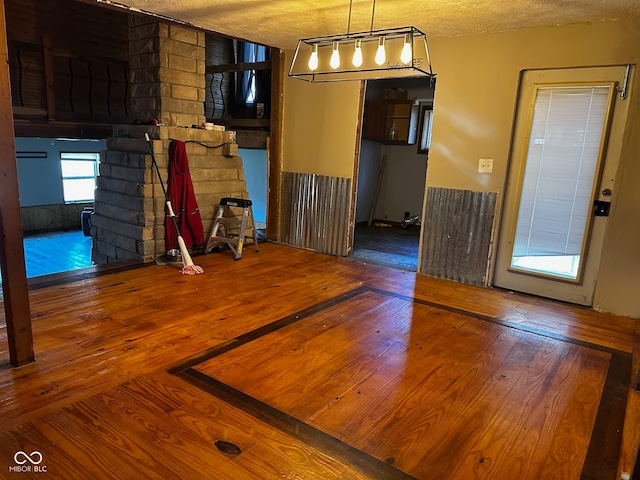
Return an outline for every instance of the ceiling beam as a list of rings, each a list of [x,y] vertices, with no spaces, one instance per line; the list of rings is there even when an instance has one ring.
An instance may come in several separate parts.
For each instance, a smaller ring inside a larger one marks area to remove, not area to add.
[[[246,62],[234,64],[212,65],[206,66],[205,71],[206,74],[222,73],[233,72],[238,72],[250,70],[269,70],[273,67],[271,61],[264,61],[260,62]]]
[[[6,24],[4,0],[0,0],[0,131],[4,132],[0,137],[0,264],[5,315],[10,361],[12,365],[18,366],[35,361],[33,345],[32,329],[24,253],[22,224],[19,199],[15,142],[8,59]]]

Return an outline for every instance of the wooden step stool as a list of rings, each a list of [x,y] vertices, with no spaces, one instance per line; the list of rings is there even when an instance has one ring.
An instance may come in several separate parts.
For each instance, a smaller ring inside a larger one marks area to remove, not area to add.
[[[246,232],[247,230],[251,230],[254,243],[256,247],[256,251],[259,251],[257,237],[252,210],[252,200],[236,198],[226,197],[221,199],[220,203],[210,234],[204,253],[208,253],[213,249],[223,244],[228,245],[235,255],[235,260],[241,259]],[[234,213],[238,213],[233,209],[242,209],[240,221]]]

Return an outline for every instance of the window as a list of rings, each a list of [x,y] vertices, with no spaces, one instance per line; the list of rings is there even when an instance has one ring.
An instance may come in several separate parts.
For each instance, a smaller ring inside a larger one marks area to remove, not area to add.
[[[66,153],[60,152],[61,162],[63,189],[64,199],[65,203],[92,202],[95,198],[96,178],[98,170],[99,153]]]
[[[611,101],[611,87],[607,85],[581,86],[560,86],[539,86],[536,91],[533,115],[531,120],[513,249],[511,264],[512,269],[577,280],[581,261],[584,257],[588,222],[592,212],[594,186],[600,167],[603,140]]]
[[[260,45],[248,42],[240,42],[239,47],[239,55],[243,63],[251,63],[262,62],[266,60],[266,55],[267,51],[265,46]],[[244,100],[246,104],[253,104],[256,100],[256,70],[251,70],[245,71],[240,76],[242,84],[241,85],[241,90],[244,95]]]
[[[420,103],[420,115],[419,132],[418,153],[428,153],[430,146],[431,139],[432,121],[433,112],[431,103],[428,104]]]

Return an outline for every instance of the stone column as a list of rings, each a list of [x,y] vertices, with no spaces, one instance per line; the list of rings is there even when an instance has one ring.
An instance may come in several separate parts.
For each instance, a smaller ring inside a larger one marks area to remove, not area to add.
[[[158,119],[163,125],[175,127],[189,127],[193,125],[200,125],[205,121],[204,112],[205,90],[205,36],[203,32],[180,26],[160,22],[150,17],[130,16],[129,44],[132,115],[135,119],[144,121]]]
[[[167,175],[169,144],[172,139],[189,142],[187,148],[190,170],[206,236],[212,224],[214,211],[222,196],[248,198],[241,158],[237,156],[237,148],[228,148],[236,136],[231,132],[205,130],[192,127],[204,124],[205,76],[205,33],[183,27],[164,23],[145,17],[132,17],[130,25],[130,54],[132,119],[144,121],[157,119],[162,125],[116,125],[101,158],[92,227],[93,246],[92,257],[95,263],[102,264],[129,260],[149,262],[165,254],[164,236],[165,202],[159,178],[152,164],[144,134],[150,136],[165,187],[167,183]]]
[[[242,160],[234,149],[224,148],[233,136],[232,132],[160,126],[135,126],[122,125],[114,127],[114,137],[107,140],[107,151],[102,154],[95,205],[95,212],[92,216],[93,260],[97,265],[130,260],[149,262],[165,253],[164,242],[165,199],[144,138],[145,132],[150,136],[165,188],[167,184],[168,152],[171,139],[188,142],[186,148],[195,193],[202,219],[205,241],[213,223],[213,218],[222,197],[248,198]]]

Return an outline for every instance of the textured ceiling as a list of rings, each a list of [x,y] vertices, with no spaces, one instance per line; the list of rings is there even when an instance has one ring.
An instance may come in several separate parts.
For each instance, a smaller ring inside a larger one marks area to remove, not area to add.
[[[429,38],[511,30],[537,26],[550,26],[635,17],[640,17],[640,0],[376,0],[373,30],[402,26],[413,26],[425,32]],[[350,0],[99,0],[95,1],[160,15],[211,31],[237,38],[284,49],[294,48],[298,38],[346,33],[349,21]],[[349,32],[358,32],[371,30],[373,0],[353,0]]]

